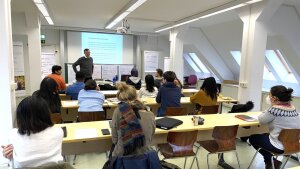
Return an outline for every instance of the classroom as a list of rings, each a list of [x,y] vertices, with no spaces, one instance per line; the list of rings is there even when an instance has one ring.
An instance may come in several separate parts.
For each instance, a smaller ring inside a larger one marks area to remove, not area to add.
[[[272,87],[282,85],[287,93],[291,92],[288,100],[296,114],[300,107],[300,47],[300,0],[294,0],[161,0],[90,0],[86,1],[74,0],[1,0],[0,5],[0,50],[4,52],[0,58],[0,68],[2,75],[0,86],[1,99],[0,106],[1,115],[0,122],[0,146],[10,144],[9,137],[12,129],[17,127],[17,108],[23,99],[33,95],[40,89],[44,78],[52,74],[54,65],[60,66],[60,75],[68,87],[77,81],[73,64],[81,57],[86,57],[87,48],[93,61],[93,70],[90,78],[94,79],[104,98],[102,105],[106,119],[98,123],[68,123],[78,121],[78,113],[80,101],[64,100],[65,94],[60,94],[60,115],[63,123],[53,125],[57,128],[67,126],[68,137],[63,139],[61,151],[65,161],[77,169],[94,168],[102,168],[107,159],[112,143],[112,135],[103,135],[100,129],[111,129],[109,120],[113,119],[120,100],[114,103],[119,96],[120,89],[115,83],[131,77],[133,70],[138,72],[137,78],[141,79],[141,89],[135,87],[137,92],[147,87],[145,80],[150,75],[156,80],[157,68],[165,72],[172,71],[179,82],[181,87],[180,106],[184,108],[185,115],[195,111],[196,105],[192,98],[201,91],[206,79],[213,77],[218,86],[215,101],[218,107],[214,115],[201,115],[205,120],[203,125],[194,126],[191,120],[192,115],[176,117],[184,123],[168,131],[156,128],[151,144],[154,151],[158,150],[157,145],[166,143],[169,132],[183,132],[197,130],[195,145],[192,149],[193,155],[165,160],[180,167],[203,168],[227,168],[219,162],[224,159],[217,155],[206,156],[209,152],[202,146],[198,149],[199,142],[212,138],[213,127],[239,124],[235,142],[238,160],[234,151],[223,154],[228,168],[248,168],[256,151],[249,142],[244,142],[239,138],[268,132],[268,126],[258,121],[248,122],[235,118],[235,114],[228,112],[233,110],[234,105],[253,102],[253,108],[247,112],[252,117],[257,117],[260,113],[271,109],[267,98],[280,100],[280,96],[272,93]],[[157,119],[161,114],[164,98],[160,100],[153,98],[138,98]],[[268,168],[268,162],[258,154],[250,168]],[[286,157],[279,157],[285,168],[296,168],[300,166],[294,155],[285,165]],[[95,137],[84,138],[76,136],[76,129],[84,135],[84,128],[96,128]],[[7,169],[11,161],[0,155],[0,169]],[[115,90],[101,90],[107,85],[112,86]],[[162,86],[169,82],[164,73]],[[158,156],[161,161],[165,156],[159,151]],[[160,88],[157,92],[160,97]]]

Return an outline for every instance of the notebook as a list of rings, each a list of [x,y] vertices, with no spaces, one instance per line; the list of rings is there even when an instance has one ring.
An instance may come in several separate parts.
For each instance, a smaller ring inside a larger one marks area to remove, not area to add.
[[[235,117],[245,121],[250,122],[257,121],[257,119],[247,115],[235,115]]]
[[[156,127],[161,129],[168,130],[173,128],[177,126],[182,124],[183,122],[180,120],[172,118],[166,117],[158,119],[156,121]]]

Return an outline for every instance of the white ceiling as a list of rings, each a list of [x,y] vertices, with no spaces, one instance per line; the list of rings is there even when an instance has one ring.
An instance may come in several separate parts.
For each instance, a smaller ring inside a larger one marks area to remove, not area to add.
[[[127,17],[129,23],[132,31],[143,32],[154,32],[155,29],[185,18],[223,5],[227,3],[231,3],[237,1],[244,1],[242,0],[147,0],[146,2],[130,14]],[[103,29],[110,19],[114,17],[124,6],[132,0],[52,0],[44,0],[48,8],[50,14],[54,22],[55,26],[62,27],[70,27],[98,29]],[[191,24],[191,26],[196,27],[204,26],[236,19],[239,17],[232,11],[221,15],[217,15]],[[38,10],[35,6],[32,0],[12,0],[12,13],[38,12]],[[300,6],[299,0],[287,0],[288,5],[296,5]],[[42,25],[48,25],[44,18],[42,17]]]

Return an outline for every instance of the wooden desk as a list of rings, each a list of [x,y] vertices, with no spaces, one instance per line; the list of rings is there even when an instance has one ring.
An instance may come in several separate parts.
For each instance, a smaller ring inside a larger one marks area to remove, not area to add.
[[[115,108],[117,107],[117,103],[114,103],[106,100],[103,104],[103,108],[105,109],[107,116],[108,119],[111,119],[114,109]],[[155,98],[144,98],[140,100],[146,105],[150,107],[155,114],[156,114],[158,107],[159,109],[160,104],[156,103],[156,102]],[[192,112],[194,108],[194,103],[193,105],[190,101],[190,97],[181,97],[181,106],[184,107],[187,112]],[[62,109],[78,109],[78,101],[76,100],[68,100],[66,101],[61,101],[62,105]],[[226,98],[224,99],[220,97],[218,99],[218,103],[222,104],[224,102],[228,103],[231,102],[236,102],[238,101],[230,98]]]
[[[106,128],[110,129],[109,125],[109,121],[99,121],[95,122],[72,123],[60,124],[56,124],[55,127],[67,126],[67,137],[63,139],[62,154],[65,155],[86,153],[93,152],[104,152],[110,150],[111,144],[111,135],[102,135],[101,130]],[[198,130],[198,135],[197,140],[204,140],[211,139],[212,130],[216,126],[223,126],[239,124],[240,125],[237,136],[239,137],[244,136],[248,136],[252,134],[256,134],[261,133],[268,132],[267,126],[259,126],[258,121],[252,122],[247,122],[234,117],[234,116],[238,114],[223,114],[203,115],[200,116],[205,119],[204,125],[194,126],[192,120],[191,121],[192,116],[175,116],[173,117],[183,121],[183,124],[172,129],[168,130],[156,129],[152,144],[155,145],[159,143],[165,143],[167,136],[168,132],[173,131],[178,131],[182,132],[185,131]],[[96,137],[90,138],[76,138],[75,133],[79,129],[96,129],[97,133]],[[260,112],[250,112],[242,114],[255,115],[260,114]],[[242,128],[242,126],[251,126],[251,128],[249,129]]]

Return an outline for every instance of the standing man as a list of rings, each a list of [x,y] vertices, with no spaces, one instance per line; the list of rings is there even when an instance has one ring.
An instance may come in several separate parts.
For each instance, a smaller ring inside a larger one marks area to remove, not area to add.
[[[81,57],[74,63],[72,65],[74,72],[76,73],[79,71],[76,68],[76,66],[80,65],[80,72],[84,72],[83,73],[85,77],[85,82],[90,79],[92,79],[93,70],[94,68],[93,59],[94,58],[90,57],[90,50],[86,48],[85,50],[84,48],[84,55],[86,56]]]
[[[66,91],[66,86],[64,78],[61,76],[62,70],[61,71],[62,67],[58,65],[54,65],[53,67],[52,65],[52,74],[51,74],[46,77],[52,78],[57,83],[58,87],[59,93],[64,93],[65,89]]]

